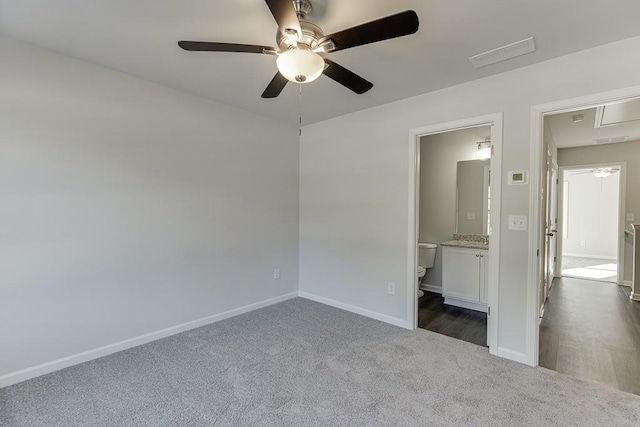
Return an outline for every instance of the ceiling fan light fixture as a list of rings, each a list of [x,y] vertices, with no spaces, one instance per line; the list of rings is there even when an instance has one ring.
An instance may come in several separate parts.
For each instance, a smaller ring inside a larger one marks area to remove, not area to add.
[[[317,79],[322,73],[325,67],[325,63],[322,57],[316,53],[305,49],[292,49],[279,55],[276,62],[278,70],[286,79],[295,83],[308,83]]]
[[[596,168],[592,170],[593,176],[597,178],[603,178],[607,177],[611,175],[612,169],[610,168]]]

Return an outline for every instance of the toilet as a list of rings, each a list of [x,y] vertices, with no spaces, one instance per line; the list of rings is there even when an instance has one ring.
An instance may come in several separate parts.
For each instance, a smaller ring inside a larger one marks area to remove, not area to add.
[[[420,288],[423,279],[426,274],[426,270],[434,266],[436,252],[437,248],[437,244],[429,243],[418,243],[418,268],[417,275],[418,279],[417,284],[417,288],[418,298],[422,297],[424,293]]]

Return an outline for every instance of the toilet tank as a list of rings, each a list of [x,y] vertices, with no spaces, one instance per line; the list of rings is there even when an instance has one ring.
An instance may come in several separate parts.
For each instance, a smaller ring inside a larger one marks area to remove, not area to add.
[[[418,254],[418,265],[427,268],[432,268],[434,265],[435,257],[437,248],[437,244],[429,243],[419,243],[418,246],[419,251]]]

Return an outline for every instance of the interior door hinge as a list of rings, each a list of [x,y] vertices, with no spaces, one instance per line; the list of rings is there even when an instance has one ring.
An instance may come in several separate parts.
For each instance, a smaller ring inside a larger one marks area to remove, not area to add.
[[[489,317],[491,315],[490,310],[490,306],[488,306],[487,309],[488,309],[488,313],[487,313]]]
[[[537,253],[538,258],[540,254],[540,250],[538,248]]]

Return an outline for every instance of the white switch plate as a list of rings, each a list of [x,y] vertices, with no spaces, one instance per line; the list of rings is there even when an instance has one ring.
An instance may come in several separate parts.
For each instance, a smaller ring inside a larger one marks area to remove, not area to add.
[[[393,295],[395,294],[395,283],[389,282],[388,285],[388,294]]]
[[[475,220],[475,212],[468,212],[467,215],[467,220]]]
[[[522,231],[526,231],[527,229],[527,216],[517,215],[510,215],[509,218],[509,230]]]
[[[635,221],[635,217],[634,213],[627,213],[626,216],[626,220],[627,222],[631,222]]]
[[[274,279],[280,279],[280,268],[276,268],[275,270],[274,268]]]

